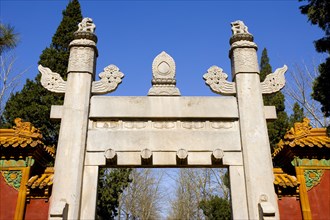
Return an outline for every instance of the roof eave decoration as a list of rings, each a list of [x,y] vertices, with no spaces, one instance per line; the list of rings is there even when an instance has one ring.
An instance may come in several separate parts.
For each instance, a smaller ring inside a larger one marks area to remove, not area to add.
[[[53,160],[55,156],[55,147],[51,146],[45,146],[42,140],[42,135],[39,130],[33,126],[30,122],[24,122],[19,118],[14,119],[15,125],[12,129],[0,129],[0,146],[2,153],[2,157],[5,158],[9,157],[11,158],[16,156],[18,157],[22,157],[22,155],[29,156],[33,156],[37,162],[44,166],[51,160]]]
[[[299,195],[299,189],[300,183],[295,176],[290,175],[284,172],[283,171],[281,168],[273,168],[274,178],[274,183],[275,189],[280,200],[283,195],[288,196],[294,196],[298,197]]]
[[[43,198],[48,200],[51,194],[52,185],[53,185],[54,172],[54,168],[52,167],[47,167],[43,173],[39,175],[35,175],[30,178],[26,184],[27,190],[27,201],[29,201],[32,199],[36,199]]]
[[[289,163],[296,157],[302,158],[315,159],[330,159],[330,139],[327,135],[326,128],[312,128],[309,123],[311,121],[305,117],[302,122],[298,122],[294,124],[294,127],[289,130],[285,135],[283,139],[277,144],[277,147],[274,151],[272,155],[273,158],[278,161],[289,161]]]

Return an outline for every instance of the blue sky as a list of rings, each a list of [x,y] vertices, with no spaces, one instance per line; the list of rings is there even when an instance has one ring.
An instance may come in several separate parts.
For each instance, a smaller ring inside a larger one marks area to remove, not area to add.
[[[253,35],[259,48],[258,52],[259,60],[263,47],[267,48],[273,70],[286,64],[290,67],[295,63],[305,62],[322,56],[314,51],[313,41],[324,35],[321,29],[307,22],[307,17],[299,12],[299,0],[273,1],[222,1],[184,1],[93,1],[80,0],[83,16],[92,18],[97,27],[99,56],[97,64],[97,75],[109,64],[116,64],[125,75],[123,82],[112,95],[132,95],[145,96],[151,86],[151,65],[154,57],[164,50],[174,58],[176,65],[177,85],[182,95],[193,96],[207,96],[213,94],[205,84],[202,76],[211,65],[218,65],[230,76],[230,61],[228,57],[229,39],[231,35],[230,22],[237,20],[243,20]],[[17,57],[16,66],[17,71],[30,68],[24,76],[18,90],[25,82],[25,78],[34,78],[38,72],[37,63],[42,50],[49,46],[52,37],[62,18],[62,13],[68,2],[67,0],[29,1],[7,0],[0,0],[0,18],[2,22],[12,24],[20,35],[20,41],[15,53]]]

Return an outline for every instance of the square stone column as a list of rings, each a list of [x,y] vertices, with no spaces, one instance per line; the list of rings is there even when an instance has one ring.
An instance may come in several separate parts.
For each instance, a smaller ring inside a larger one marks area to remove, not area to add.
[[[277,201],[273,183],[272,159],[269,144],[262,94],[260,82],[258,63],[256,51],[258,46],[253,42],[253,36],[247,31],[247,27],[240,20],[232,23],[233,35],[230,40],[231,45],[230,54],[232,69],[232,76],[236,85],[236,95],[238,104],[240,127],[241,140],[243,156],[243,160],[245,177],[245,185],[247,193],[247,202],[249,219],[279,219]]]

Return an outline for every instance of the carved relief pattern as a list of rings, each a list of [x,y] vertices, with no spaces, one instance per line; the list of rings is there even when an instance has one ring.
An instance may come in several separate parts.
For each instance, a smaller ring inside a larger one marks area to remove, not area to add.
[[[229,82],[227,81],[228,75],[225,73],[223,71],[220,67],[216,66],[213,66],[208,69],[207,73],[203,75],[203,77],[205,80],[207,85],[209,85],[209,86],[213,92],[220,94],[227,95],[231,95],[236,93],[235,84],[234,82]]]
[[[236,129],[238,125],[237,122],[227,121],[229,122],[223,121],[127,121],[117,120],[115,121],[94,121],[93,128],[99,129],[116,130],[120,130],[143,129],[149,129],[153,130],[154,129],[158,130],[163,129],[168,130],[172,129],[197,130],[227,130]]]
[[[211,124],[212,128],[217,129],[229,129],[233,127],[233,123],[223,122],[212,122]]]
[[[59,93],[65,93],[66,87],[66,83],[58,73],[53,72],[48,68],[41,65],[39,65],[38,68],[42,75],[41,76],[41,83],[43,87],[52,92]]]
[[[126,121],[128,122],[123,122],[123,123],[124,128],[133,129],[141,129],[146,127],[147,123],[148,122],[134,121],[130,121],[132,122]]]
[[[87,46],[96,47],[96,43],[93,41],[89,39],[76,39],[72,41],[71,40],[70,47],[73,46]]]
[[[71,48],[69,60],[68,72],[73,71],[86,71],[92,73],[94,68],[94,49],[90,47],[75,47]]]
[[[171,129],[176,127],[176,126],[175,122],[166,121],[162,122],[156,121],[158,122],[153,122],[153,127],[159,129]]]
[[[201,129],[205,127],[205,122],[182,122],[182,127],[186,129]]]
[[[262,92],[264,94],[268,94],[276,92],[283,88],[285,84],[285,77],[284,75],[287,70],[287,66],[285,65],[281,68],[276,69],[274,73],[268,74],[265,79],[261,84]]]
[[[110,65],[106,67],[105,67],[103,72],[100,73],[99,76],[101,79],[101,80],[93,82],[92,87],[92,93],[97,94],[103,94],[114,91],[122,81],[122,79],[124,76],[125,75],[121,72],[120,71],[118,67],[114,65]]]
[[[304,173],[304,175],[306,183],[307,190],[309,190],[313,188],[315,186],[320,183],[322,175],[324,174],[324,170],[305,170]]]
[[[233,56],[232,60],[236,61],[235,62],[234,66],[235,68],[235,74],[239,72],[259,72],[259,69],[256,55],[255,51],[254,51],[249,48],[237,48],[233,54]]]
[[[22,176],[22,172],[20,171],[11,170],[9,171],[1,171],[2,174],[7,184],[17,190],[19,190],[21,182]]]
[[[239,48],[246,47],[253,47],[257,48],[257,47],[256,43],[246,40],[241,40],[236,42],[235,41],[232,45],[231,43],[231,49],[241,47]]]

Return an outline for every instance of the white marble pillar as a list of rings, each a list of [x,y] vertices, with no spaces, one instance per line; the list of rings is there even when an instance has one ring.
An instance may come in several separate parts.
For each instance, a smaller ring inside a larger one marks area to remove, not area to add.
[[[80,209],[84,161],[84,156],[86,145],[87,130],[90,98],[91,94],[91,85],[94,77],[97,52],[96,44],[97,38],[93,33],[95,25],[88,20],[84,19],[80,26],[79,30],[75,34],[75,39],[70,44],[70,53],[68,71],[68,76],[66,84],[65,97],[64,104],[62,108],[61,125],[57,149],[55,167],[55,174],[51,199],[50,204],[50,219],[80,219]]]
[[[99,166],[85,166],[84,171],[83,183],[82,192],[82,196],[81,211],[80,218],[83,219],[95,219],[96,210],[97,194],[98,176],[99,170]]]
[[[244,187],[245,183],[244,171],[243,166],[229,166],[230,188],[231,197],[232,211],[232,218],[235,220],[248,219],[248,212],[246,196],[246,188]]]
[[[260,83],[259,70],[257,56],[257,46],[253,41],[253,37],[248,31],[246,26],[240,21],[232,23],[233,35],[230,40],[231,45],[230,54],[232,69],[232,74],[236,87],[236,94],[238,103],[241,139],[245,179],[245,184],[247,195],[248,214],[250,219],[279,219],[276,195],[274,190],[273,179],[272,162],[265,117],[264,108]]]

